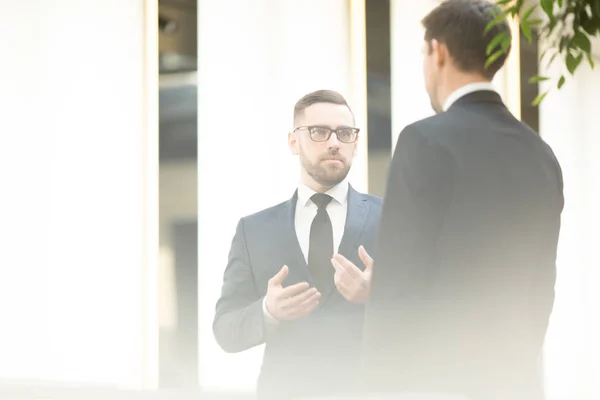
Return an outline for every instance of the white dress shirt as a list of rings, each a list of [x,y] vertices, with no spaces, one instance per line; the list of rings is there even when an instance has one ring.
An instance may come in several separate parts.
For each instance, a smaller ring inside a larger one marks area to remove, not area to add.
[[[298,191],[294,222],[297,239],[305,259],[308,263],[311,224],[317,213],[318,207],[310,198],[317,192],[300,183]],[[349,187],[349,183],[345,180],[324,193],[332,197],[331,202],[327,205],[326,210],[330,218],[332,224],[334,248],[332,250],[332,255],[338,251],[344,233],[347,211],[347,202]],[[277,323],[277,320],[271,316],[266,307],[266,296],[263,302],[263,310],[266,322],[272,324]]]
[[[316,192],[304,185],[298,186],[298,196],[295,213],[295,226],[296,234],[301,249],[307,262],[308,258],[311,225],[316,215],[318,208],[316,204],[312,202],[311,198]],[[332,250],[332,255],[338,251],[344,231],[347,211],[347,200],[349,185],[344,181],[324,193],[332,197],[331,202],[327,205],[326,210],[332,223],[334,248]]]
[[[489,91],[496,91],[494,85],[490,82],[475,82],[463,86],[458,89],[449,95],[445,102],[443,107],[443,111],[447,111],[450,107],[455,102],[460,98],[468,94],[478,91],[486,90]]]

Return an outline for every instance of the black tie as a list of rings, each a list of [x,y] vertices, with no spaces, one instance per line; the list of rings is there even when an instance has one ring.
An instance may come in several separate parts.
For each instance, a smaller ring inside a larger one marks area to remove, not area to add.
[[[330,261],[333,255],[333,231],[331,221],[326,210],[327,205],[331,202],[332,197],[326,194],[316,193],[310,199],[317,205],[318,209],[317,213],[311,225],[309,245],[308,264],[316,287],[322,294],[332,280],[333,275],[333,267]]]

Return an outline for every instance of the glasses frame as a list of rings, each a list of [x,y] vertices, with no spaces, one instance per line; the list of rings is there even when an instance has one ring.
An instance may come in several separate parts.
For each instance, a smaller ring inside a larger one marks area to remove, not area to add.
[[[360,130],[359,128],[351,127],[343,127],[335,129],[326,126],[316,125],[309,126],[299,126],[292,131],[294,132],[301,129],[307,129],[309,133],[309,137],[310,137],[312,141],[320,143],[328,141],[333,133],[335,133],[337,138],[340,142],[348,144],[353,143],[357,141]],[[349,142],[341,139],[338,133],[338,131],[343,129],[351,129],[355,134],[355,139]],[[327,135],[326,139],[322,140],[314,140],[312,130],[315,128],[319,128],[328,130],[329,134]]]

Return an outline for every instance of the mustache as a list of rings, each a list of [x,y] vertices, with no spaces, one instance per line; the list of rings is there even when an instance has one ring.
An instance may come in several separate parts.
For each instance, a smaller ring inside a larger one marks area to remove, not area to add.
[[[321,158],[321,161],[331,160],[335,160],[344,161],[344,159],[340,154],[340,153],[336,151],[337,152],[330,152],[326,155]]]

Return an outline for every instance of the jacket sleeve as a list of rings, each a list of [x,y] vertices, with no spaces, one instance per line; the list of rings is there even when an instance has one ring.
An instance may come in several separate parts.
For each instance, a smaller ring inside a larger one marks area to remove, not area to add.
[[[562,171],[557,161],[553,161],[556,167],[556,178],[558,189],[558,195],[548,198],[545,206],[550,208],[548,214],[552,216],[544,219],[544,224],[541,228],[542,238],[539,251],[540,257],[540,261],[533,275],[532,288],[531,304],[533,331],[533,337],[540,349],[542,348],[546,334],[555,299],[556,266],[557,250],[561,224],[561,216],[564,206],[563,183]]]
[[[238,223],[235,235],[233,239],[223,280],[221,295],[216,305],[216,311],[213,323],[213,332],[216,340],[223,350],[229,353],[241,352],[261,344],[265,342],[265,330],[262,306],[263,297],[258,293],[248,255],[244,230],[244,219],[241,219]]]

